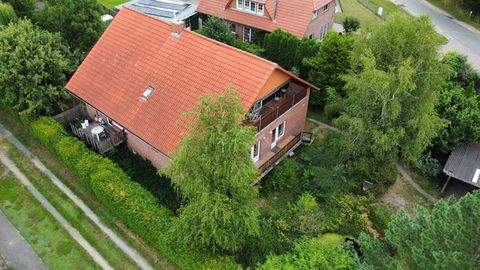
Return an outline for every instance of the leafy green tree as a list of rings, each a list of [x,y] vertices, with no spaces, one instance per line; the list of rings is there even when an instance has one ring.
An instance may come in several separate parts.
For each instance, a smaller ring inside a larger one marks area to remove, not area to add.
[[[236,37],[232,30],[232,25],[228,22],[217,17],[211,16],[210,15],[204,23],[202,27],[198,32],[203,35],[221,42],[234,46],[236,41]]]
[[[442,199],[431,208],[418,207],[416,216],[409,216],[404,210],[395,214],[386,231],[386,240],[396,247],[400,261],[405,263],[407,269],[477,269],[480,264],[480,228],[478,224],[480,217],[480,210],[478,206],[480,202],[480,191],[475,191],[457,200],[453,199]]]
[[[103,25],[100,19],[102,12],[102,6],[95,0],[46,0],[44,8],[35,14],[34,21],[43,28],[51,32],[59,32],[67,41],[71,48],[80,50],[82,52],[88,51],[98,39],[103,30]]]
[[[165,171],[172,179],[176,187],[180,191],[186,202],[178,219],[172,227],[172,235],[178,236],[178,242],[184,246],[211,250],[216,252],[223,251],[235,251],[242,247],[248,237],[258,235],[259,231],[259,209],[254,200],[258,197],[258,190],[250,185],[253,181],[259,177],[258,171],[254,166],[249,153],[252,145],[255,132],[253,128],[242,125],[245,113],[242,103],[233,89],[229,89],[227,94],[207,96],[201,99],[197,108],[191,117],[196,120],[182,141],[173,159],[170,167]]]
[[[260,265],[257,269],[261,270],[300,269],[298,270],[317,269],[358,269],[357,264],[352,253],[340,244],[326,241],[320,238],[312,238],[299,241],[292,252],[281,255],[277,255],[269,256],[264,264]]]
[[[34,13],[36,0],[2,0],[3,2],[8,3],[11,5],[19,17],[28,17]]]
[[[448,75],[448,70],[445,65],[440,62],[437,51],[441,43],[440,39],[429,19],[425,17],[414,18],[406,16],[395,15],[385,23],[374,26],[369,32],[361,32],[356,38],[352,53],[352,72],[344,77],[347,96],[342,114],[335,122],[347,135],[345,139],[353,143],[349,153],[350,157],[364,157],[372,162],[372,168],[377,163],[390,161],[400,157],[407,161],[415,163],[437,133],[443,123],[436,113],[437,95]]]
[[[4,3],[0,2],[0,27],[8,24],[11,22],[16,22],[18,19],[11,5],[7,3]]]
[[[439,97],[439,103],[437,109],[439,116],[447,120],[447,124],[439,131],[438,135],[434,140],[432,150],[439,155],[447,155],[457,146],[462,143],[474,142],[480,140],[480,97],[473,88],[473,86],[469,86],[466,90],[457,83],[449,82],[441,91]]]
[[[359,20],[353,17],[346,17],[343,21],[342,23],[346,33],[351,33],[356,31],[360,28],[360,24]]]
[[[21,113],[28,114],[37,114],[50,113],[63,105],[67,95],[63,87],[66,80],[66,74],[71,73],[71,65],[69,59],[69,53],[67,47],[63,44],[59,35],[50,33],[40,29],[31,24],[28,20],[21,20],[17,23],[8,25],[0,30],[0,85],[2,86],[0,90],[0,99],[3,104]]]
[[[295,64],[295,57],[292,56],[292,52],[296,51],[298,44],[298,40],[295,36],[288,32],[283,31],[279,29],[277,29],[272,32],[266,35],[264,41],[264,46],[265,50],[264,55],[267,59],[277,63],[286,69],[291,69]]]
[[[343,35],[333,32],[329,32],[320,44],[318,52],[315,56],[309,58],[305,58],[304,63],[310,70],[308,76],[308,81],[321,88],[324,89],[331,87],[343,98],[345,95],[343,89],[344,83],[342,76],[348,73],[350,69],[350,56],[353,45],[353,38],[349,35]],[[311,104],[315,106],[321,106],[324,102],[322,91],[312,91]]]
[[[306,78],[308,71],[308,66],[304,65],[302,61],[304,58],[311,57],[317,53],[319,45],[316,41],[308,38],[299,39],[290,33],[277,29],[265,36],[264,43],[265,52],[264,53],[265,58],[277,63],[284,68],[288,70],[297,70],[299,74],[302,78]]]

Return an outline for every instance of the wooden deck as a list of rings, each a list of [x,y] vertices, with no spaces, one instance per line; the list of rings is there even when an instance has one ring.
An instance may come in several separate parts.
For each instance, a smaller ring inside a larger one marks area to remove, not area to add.
[[[72,132],[78,137],[84,140],[89,145],[101,154],[105,154],[106,153],[115,147],[121,144],[126,138],[124,132],[118,129],[107,124],[100,123],[96,122],[91,122],[87,128],[83,129],[80,124],[85,120],[81,119],[70,123],[70,127]],[[92,134],[92,129],[98,126],[102,126],[104,129],[103,135],[98,138]]]

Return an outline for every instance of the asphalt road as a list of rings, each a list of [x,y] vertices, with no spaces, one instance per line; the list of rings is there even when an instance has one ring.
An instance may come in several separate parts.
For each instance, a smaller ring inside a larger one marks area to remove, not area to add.
[[[9,266],[14,269],[35,270],[46,270],[45,266],[41,260],[33,250],[30,246],[13,226],[8,220],[2,211],[0,211],[0,253],[7,261]]]
[[[480,32],[471,26],[455,19],[447,13],[424,0],[390,0],[393,2],[404,7],[407,11],[416,16],[421,15],[427,15],[431,18],[437,29],[437,31],[449,39],[449,43],[442,48],[442,51],[448,51],[455,50],[468,56],[470,62],[475,69],[480,72]]]

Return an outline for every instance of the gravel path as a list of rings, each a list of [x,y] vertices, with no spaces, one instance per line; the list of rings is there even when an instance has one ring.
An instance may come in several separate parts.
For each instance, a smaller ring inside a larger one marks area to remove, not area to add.
[[[2,134],[25,156],[42,172],[71,200],[80,208],[89,219],[99,227],[101,231],[107,235],[118,247],[121,250],[137,264],[142,269],[153,269],[146,259],[141,256],[137,251],[133,249],[114,232],[104,224],[96,214],[77,196],[66,186],[36,157],[19,141],[7,130],[0,123],[0,134]]]
[[[5,215],[0,209],[0,255],[4,257],[8,264],[8,266],[14,269],[31,270],[45,270],[47,269],[42,261],[24,238],[20,234],[16,229],[9,221]],[[2,267],[2,259],[0,256],[0,270]]]
[[[0,162],[4,164],[8,170],[10,170],[14,175],[29,191],[40,203],[59,223],[71,236],[78,244],[84,248],[86,252],[90,255],[95,262],[104,269],[108,270],[113,269],[109,264],[100,254],[96,249],[89,244],[87,240],[83,238],[83,237],[48,201],[33,185],[28,179],[16,166],[7,156],[4,152],[0,150]]]

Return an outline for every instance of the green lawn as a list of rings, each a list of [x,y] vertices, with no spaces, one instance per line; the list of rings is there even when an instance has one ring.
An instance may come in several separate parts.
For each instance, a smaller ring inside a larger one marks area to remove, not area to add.
[[[49,201],[80,233],[115,269],[136,269],[136,265],[127,258],[122,251],[118,249],[114,243],[94,224],[90,221],[78,207],[65,195],[45,176],[28,160],[12,145],[4,140],[0,140],[0,148],[6,150],[9,156],[21,171],[26,174],[34,185]]]
[[[98,0],[98,2],[108,8],[113,8],[118,5],[122,4],[129,1],[130,0]]]
[[[0,207],[1,209],[21,234],[30,244],[47,266],[51,269],[100,269],[86,252],[79,246],[61,226],[11,174],[7,172],[5,168],[0,166]]]
[[[5,126],[35,155],[66,185],[92,209],[102,220],[109,227],[123,238],[131,247],[135,249],[147,259],[152,265],[162,269],[172,269],[171,264],[166,261],[161,254],[160,254],[127,228],[117,219],[101,204],[98,201],[93,193],[80,184],[79,180],[72,171],[67,168],[50,152],[37,142],[25,128],[17,116],[0,108],[0,123]]]
[[[341,13],[337,13],[335,19],[339,23],[341,23],[345,17],[352,17],[357,18],[360,22],[362,27],[368,27],[375,24],[382,22],[382,19],[375,15],[356,0],[340,0],[343,12]]]

